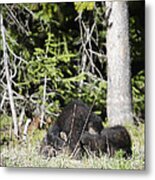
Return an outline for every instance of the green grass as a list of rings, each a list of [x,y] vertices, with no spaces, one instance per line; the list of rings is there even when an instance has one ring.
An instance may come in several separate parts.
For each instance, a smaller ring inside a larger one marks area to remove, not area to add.
[[[46,159],[46,158],[38,153],[41,136],[45,136],[44,135],[45,131],[42,135],[39,134],[39,136],[35,135],[34,138],[29,138],[29,143],[25,144],[24,143],[20,144],[14,142],[9,144],[9,146],[3,146],[1,149],[1,166],[14,167],[42,167],[65,168],[88,168],[105,169],[109,169],[134,170],[132,169],[138,170],[142,170],[145,168],[144,135],[144,125],[140,123],[140,126],[138,126],[128,125],[127,128],[131,136],[132,141],[132,145],[133,155],[131,159],[127,160],[125,160],[122,156],[122,152],[120,151],[117,152],[114,157],[109,158],[107,155],[104,155],[99,158],[97,157],[90,157],[88,158],[84,156],[81,160],[79,160],[71,159],[68,155],[64,154],[59,155],[59,156]]]

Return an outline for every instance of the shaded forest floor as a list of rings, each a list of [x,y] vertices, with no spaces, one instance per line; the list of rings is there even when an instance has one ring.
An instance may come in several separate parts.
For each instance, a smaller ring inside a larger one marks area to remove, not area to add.
[[[28,142],[25,144],[21,144],[14,142],[10,142],[9,145],[5,145],[1,146],[1,159],[0,164],[1,166],[12,167],[37,167],[70,168],[85,168],[108,169],[124,169],[129,170],[127,169],[143,170],[145,167],[145,151],[144,146],[145,148],[144,137],[144,124],[140,124],[137,128],[137,126],[128,126],[127,129],[128,129],[132,139],[132,145],[133,155],[131,159],[127,160],[125,160],[122,156],[122,151],[117,152],[114,157],[109,158],[107,155],[102,155],[100,158],[96,157],[85,157],[85,156],[80,160],[71,159],[68,155],[64,154],[62,154],[56,157],[48,158],[48,159],[43,156],[39,154],[39,149],[42,138],[46,132],[45,131],[39,132],[32,136],[34,137],[28,137]]]

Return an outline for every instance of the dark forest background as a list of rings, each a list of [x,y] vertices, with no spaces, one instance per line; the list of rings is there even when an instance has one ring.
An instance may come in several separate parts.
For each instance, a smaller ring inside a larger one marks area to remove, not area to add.
[[[42,115],[45,120],[49,117],[55,120],[65,105],[73,99],[81,99],[90,106],[95,101],[93,111],[102,117],[103,121],[107,121],[106,108],[107,80],[107,73],[106,42],[107,22],[105,2],[72,2],[70,3],[50,3],[18,4],[4,4],[0,6],[1,15],[3,16],[3,25],[5,29],[6,44],[7,54],[9,58],[8,65],[10,76],[16,113],[20,123],[25,123],[27,118]],[[144,103],[145,99],[145,64],[144,17],[144,1],[139,2],[128,2],[129,14],[129,25],[130,47],[131,60],[132,88],[133,115],[136,123],[144,122],[145,107]],[[1,40],[0,51],[0,56],[1,60],[0,65],[0,111],[2,117],[11,116],[11,111],[9,98],[7,94],[7,80],[5,75],[5,71],[3,57],[3,48]],[[2,41],[2,35],[0,38]]]

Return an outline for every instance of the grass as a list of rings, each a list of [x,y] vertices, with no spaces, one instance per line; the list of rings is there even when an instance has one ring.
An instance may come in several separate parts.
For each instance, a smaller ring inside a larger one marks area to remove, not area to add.
[[[80,160],[71,159],[68,155],[64,154],[59,155],[59,156],[46,159],[46,158],[38,153],[39,149],[40,140],[42,139],[41,136],[43,137],[45,133],[45,132],[38,136],[37,134],[28,140],[29,141],[27,144],[21,143],[21,144],[13,142],[6,146],[1,147],[1,160],[0,164],[1,166],[12,167],[41,167],[64,168],[86,168],[105,169],[138,170],[143,170],[145,167],[145,162],[144,139],[144,124],[140,124],[139,126],[128,125],[127,128],[131,136],[132,141],[132,145],[133,155],[131,159],[127,160],[125,160],[122,156],[122,152],[120,151],[117,152],[114,157],[109,158],[107,155],[103,155],[99,158],[100,157],[90,157],[88,158],[85,156]]]

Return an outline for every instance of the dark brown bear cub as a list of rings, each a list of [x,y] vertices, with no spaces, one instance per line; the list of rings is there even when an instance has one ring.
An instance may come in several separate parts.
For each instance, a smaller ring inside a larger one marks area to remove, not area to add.
[[[83,134],[81,140],[81,145],[82,145],[84,149],[86,149],[91,152],[95,153],[95,155],[99,155],[100,151],[102,153],[107,153],[111,156],[113,156],[115,152],[116,151],[122,149],[124,152],[124,156],[125,158],[130,157],[132,156],[131,143],[131,139],[129,134],[125,127],[118,125],[117,126],[106,128],[102,130],[100,135],[93,135],[89,133],[88,132]]]

